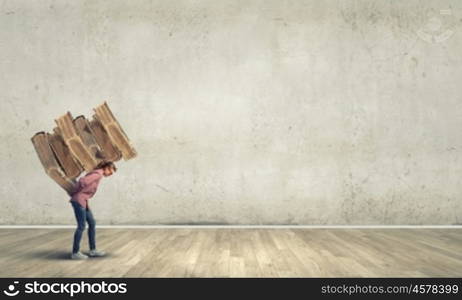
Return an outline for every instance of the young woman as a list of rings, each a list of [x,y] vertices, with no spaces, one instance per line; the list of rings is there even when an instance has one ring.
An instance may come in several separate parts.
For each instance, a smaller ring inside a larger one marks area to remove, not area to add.
[[[77,225],[73,240],[73,247],[71,257],[71,259],[87,259],[88,256],[95,257],[105,256],[105,252],[96,249],[95,220],[88,204],[88,200],[96,193],[99,184],[103,176],[106,177],[111,176],[117,169],[113,162],[108,162],[106,161],[99,164],[96,168],[79,179],[76,185],[76,188],[72,194],[69,202],[71,203],[73,207]],[[90,250],[87,255],[80,252],[80,243],[83,231],[85,230],[85,222],[87,222],[89,227],[88,232],[89,244]]]

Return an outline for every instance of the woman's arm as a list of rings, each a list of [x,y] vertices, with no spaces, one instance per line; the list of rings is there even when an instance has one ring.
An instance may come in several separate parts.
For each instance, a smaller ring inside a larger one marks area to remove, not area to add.
[[[91,173],[81,178],[80,181],[83,189],[84,188],[88,186],[89,186],[98,181],[102,178],[103,175],[102,174],[98,172],[93,172],[95,173]]]

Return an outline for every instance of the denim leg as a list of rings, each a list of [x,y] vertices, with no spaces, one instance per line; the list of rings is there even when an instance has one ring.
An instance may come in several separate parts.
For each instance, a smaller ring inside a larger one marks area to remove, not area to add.
[[[80,247],[80,243],[83,231],[85,230],[86,210],[79,203],[72,201],[72,205],[74,209],[74,212],[77,223],[77,227],[74,234],[73,245],[73,253],[77,253],[79,251]]]
[[[91,210],[89,208],[86,212],[86,219],[88,223],[89,227],[88,232],[89,244],[90,250],[96,249],[96,244],[95,237],[96,233],[95,228],[96,223],[93,215]]]

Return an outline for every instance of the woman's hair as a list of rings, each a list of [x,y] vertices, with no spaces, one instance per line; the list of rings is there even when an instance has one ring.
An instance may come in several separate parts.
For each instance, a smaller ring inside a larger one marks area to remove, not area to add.
[[[112,161],[103,161],[99,163],[95,169],[110,167],[112,167],[115,173],[117,171],[117,167],[115,165]]]

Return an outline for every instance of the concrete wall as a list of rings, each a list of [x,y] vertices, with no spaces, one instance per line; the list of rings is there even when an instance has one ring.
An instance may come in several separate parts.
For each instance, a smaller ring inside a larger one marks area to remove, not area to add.
[[[53,129],[54,118],[69,110],[75,115],[91,115],[93,108],[106,99],[139,153],[138,159],[119,163],[119,173],[103,181],[91,204],[99,224],[386,224],[462,224],[462,5],[462,1],[294,1],[270,0],[224,1],[47,1],[1,1],[0,9],[1,183],[0,224],[74,224],[74,216],[66,195],[44,172],[29,138],[38,131]]]

